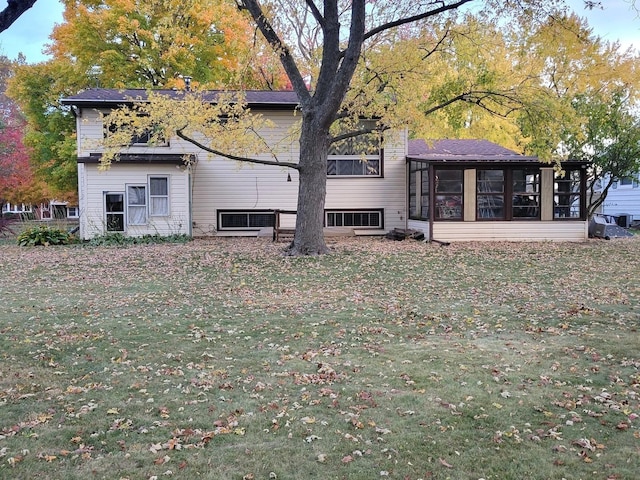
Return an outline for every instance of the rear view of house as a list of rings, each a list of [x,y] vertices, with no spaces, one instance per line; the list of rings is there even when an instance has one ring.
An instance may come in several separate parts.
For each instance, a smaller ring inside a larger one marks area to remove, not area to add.
[[[219,157],[213,158],[190,143],[176,137],[159,144],[149,145],[148,138],[140,137],[122,151],[119,160],[106,170],[100,170],[101,141],[109,132],[109,126],[103,124],[103,115],[115,108],[145,99],[147,94],[145,90],[128,90],[90,89],[62,101],[72,107],[77,117],[80,215],[80,236],[85,239],[112,232],[135,236],[146,234],[185,234],[197,236],[226,235],[257,235],[262,229],[274,227],[275,210],[296,211],[298,184],[297,170],[264,165],[244,164]],[[328,159],[325,222],[327,228],[350,228],[356,233],[382,233],[387,230],[406,227],[406,133],[402,131],[386,131],[383,139],[366,139],[369,143],[364,153],[351,142],[342,142],[333,148]],[[300,120],[297,97],[292,91],[249,91],[244,94],[249,108],[269,119],[272,125],[259,133],[269,147],[278,145],[280,158],[287,162],[297,162],[299,157],[298,140],[289,138],[293,127]],[[177,91],[165,90],[156,93],[179,97]]]

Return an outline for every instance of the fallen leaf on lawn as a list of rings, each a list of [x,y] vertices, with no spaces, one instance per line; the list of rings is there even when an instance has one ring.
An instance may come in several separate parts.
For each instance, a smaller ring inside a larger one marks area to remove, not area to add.
[[[343,457],[341,461],[343,462],[341,463],[349,463],[353,461],[355,459],[350,455],[346,455],[348,456]]]
[[[447,468],[453,468],[453,466],[451,465],[445,460],[441,458],[439,458],[439,461],[441,465]]]

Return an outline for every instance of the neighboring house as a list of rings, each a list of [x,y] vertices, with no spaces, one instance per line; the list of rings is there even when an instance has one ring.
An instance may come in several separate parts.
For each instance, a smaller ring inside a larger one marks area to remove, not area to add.
[[[19,215],[27,219],[43,220],[64,219],[77,219],[79,216],[79,208],[75,205],[71,205],[67,202],[54,200],[36,205],[28,204],[15,204],[7,203],[2,206],[2,214],[10,214]]]
[[[429,239],[446,242],[468,240],[564,240],[579,241],[588,238],[588,226],[585,213],[586,187],[586,164],[582,162],[563,162],[564,177],[555,172],[552,165],[540,162],[537,157],[523,156],[485,140],[440,140],[429,143],[421,140],[411,140],[407,158],[409,169],[409,216],[408,227],[423,231]]]
[[[423,141],[407,141],[407,131],[386,131],[383,142],[366,151],[366,163],[362,161],[362,150],[355,151],[347,143],[331,150],[328,163],[324,226],[328,229],[350,228],[357,234],[381,234],[394,229],[413,229],[423,231],[429,239],[444,241],[484,240],[584,240],[588,237],[585,213],[585,163],[570,162],[564,165],[566,176],[556,179],[552,166],[540,162],[534,157],[525,157],[486,141],[468,140],[444,140],[428,144]],[[143,139],[125,149],[108,170],[99,170],[100,150],[99,143],[109,131],[100,114],[130,103],[132,98],[147,98],[144,90],[89,89],[62,102],[72,106],[77,118],[80,236],[86,239],[113,231],[129,235],[181,233],[196,236],[219,235],[256,235],[274,226],[275,210],[296,211],[298,172],[272,166],[243,164],[221,158],[209,159],[208,154],[176,137],[162,145],[148,146]],[[262,114],[276,125],[261,133],[270,144],[276,145],[288,138],[292,126],[299,121],[298,102],[294,91],[248,91],[245,98],[252,111]],[[289,138],[285,155],[278,153],[282,161],[297,162],[300,144]],[[178,92],[166,90],[160,93],[179,96]],[[193,166],[185,167],[185,155]]]
[[[607,196],[600,209],[602,214],[614,216],[629,215],[631,220],[640,220],[640,173],[636,175],[624,178],[618,181],[614,182],[608,192]],[[604,178],[603,183],[608,182],[608,178]]]

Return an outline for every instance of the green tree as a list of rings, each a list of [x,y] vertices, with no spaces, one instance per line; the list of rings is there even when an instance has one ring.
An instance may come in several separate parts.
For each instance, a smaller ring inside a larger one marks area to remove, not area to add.
[[[588,216],[593,215],[605,200],[612,185],[624,178],[640,172],[640,118],[637,113],[637,106],[630,102],[628,92],[621,88],[609,93],[587,93],[576,96],[572,103],[577,115],[581,120],[577,128],[563,130],[563,146],[568,157],[591,162],[591,173],[588,184]]]
[[[251,39],[252,31],[247,20],[241,16],[232,2],[223,0],[85,0],[65,0],[64,22],[55,27],[48,50],[53,59],[36,65],[18,64],[14,66],[15,73],[9,83],[8,93],[20,106],[28,121],[25,143],[32,149],[32,163],[37,177],[47,182],[56,198],[68,198],[74,196],[77,189],[75,138],[75,119],[71,111],[59,103],[59,99],[97,85],[110,88],[131,87],[184,87],[183,75],[192,77],[194,83],[207,86],[226,85],[244,88],[281,85],[284,80],[280,70],[271,68],[268,55],[260,55],[259,59],[254,58]]]

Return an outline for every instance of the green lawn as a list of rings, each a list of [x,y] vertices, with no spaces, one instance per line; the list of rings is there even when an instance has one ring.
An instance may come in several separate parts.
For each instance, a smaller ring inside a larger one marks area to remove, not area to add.
[[[0,244],[0,479],[386,479],[640,479],[640,258],[640,237],[630,239],[589,241],[581,244],[479,243],[440,247],[410,240],[350,239],[335,241],[333,254],[309,259],[282,256],[283,245],[260,239],[225,239],[121,248],[75,246],[22,248]]]

